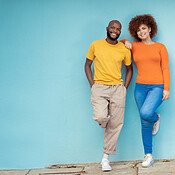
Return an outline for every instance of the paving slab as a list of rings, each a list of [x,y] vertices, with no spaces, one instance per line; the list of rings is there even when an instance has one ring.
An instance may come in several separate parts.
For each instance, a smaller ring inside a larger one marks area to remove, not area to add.
[[[81,164],[65,165],[54,165],[41,169],[21,170],[0,170],[0,175],[86,175],[84,174],[93,175],[171,175],[175,174],[175,159],[171,160],[156,160],[154,164],[150,167],[148,168],[144,168],[140,165],[142,161],[125,161],[111,162],[110,164],[112,168],[112,171],[108,172],[102,172],[100,163]]]
[[[137,168],[135,166],[135,162],[111,162],[110,164],[112,168],[112,171],[108,172],[102,172],[101,168],[101,164],[99,163],[93,164],[89,164],[89,166],[86,166],[85,169],[84,169],[87,174],[92,175],[137,175]]]
[[[175,174],[175,160],[158,160],[160,161],[155,161],[155,163],[150,167],[149,168],[145,168],[141,167],[141,163],[139,164],[138,165],[138,174],[141,175],[171,175]]]
[[[0,170],[0,175],[25,175],[31,170]]]
[[[49,167],[44,169],[33,169],[26,175],[66,175],[64,174],[71,175],[76,175],[84,173],[84,166],[80,165],[53,165]]]
[[[136,165],[135,167],[136,162],[131,162],[111,162],[110,164],[113,169],[112,171],[108,172],[102,172],[101,168],[101,164],[99,163],[82,164],[70,165],[55,165],[48,167],[44,169],[34,169],[29,172],[28,175],[66,175],[64,174],[71,175],[81,175],[85,174],[92,175],[137,175],[137,170]]]

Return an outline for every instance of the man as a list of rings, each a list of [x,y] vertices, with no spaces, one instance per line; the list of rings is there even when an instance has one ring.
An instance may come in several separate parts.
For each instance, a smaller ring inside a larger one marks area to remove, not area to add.
[[[86,57],[85,69],[86,75],[91,87],[91,100],[94,114],[93,119],[103,128],[105,128],[104,141],[104,150],[103,148],[104,155],[101,163],[102,165],[102,171],[108,171],[112,170],[108,160],[109,154],[116,154],[116,149],[118,137],[120,132],[123,125],[124,117],[125,104],[126,90],[128,87],[132,77],[132,73],[131,54],[129,50],[125,48],[124,44],[116,39],[120,36],[121,30],[121,26],[120,22],[116,20],[109,21],[108,27],[106,27],[107,34],[107,38],[105,39],[95,41],[91,44]],[[123,81],[121,78],[121,72],[122,60],[126,67],[127,72],[125,78],[125,83],[123,86]],[[91,66],[94,60],[94,80],[92,75]]]

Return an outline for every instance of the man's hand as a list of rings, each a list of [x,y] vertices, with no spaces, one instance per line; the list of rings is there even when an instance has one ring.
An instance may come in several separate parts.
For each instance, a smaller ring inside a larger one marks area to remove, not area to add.
[[[92,84],[90,84],[91,89],[94,84],[94,81]]]
[[[162,100],[164,101],[169,99],[170,97],[170,92],[165,90],[163,92],[163,96]]]

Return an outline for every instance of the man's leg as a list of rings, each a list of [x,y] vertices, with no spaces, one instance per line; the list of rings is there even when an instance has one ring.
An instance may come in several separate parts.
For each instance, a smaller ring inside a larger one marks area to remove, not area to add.
[[[119,135],[123,125],[124,119],[125,104],[126,92],[126,88],[122,85],[117,85],[109,87],[111,92],[110,91],[111,96],[109,100],[110,100],[109,110],[110,116],[110,118],[107,125],[105,129],[104,142],[104,150],[103,150],[105,154],[116,154],[116,149],[118,138]]]
[[[107,126],[110,117],[109,116],[109,100],[110,90],[110,86],[106,85],[99,84],[95,84],[92,86],[91,93],[91,101],[93,108],[94,114],[93,119],[98,122],[101,127],[104,128]],[[108,161],[109,156],[108,154],[104,154],[101,164],[102,164],[102,171],[108,171],[112,170],[112,169],[109,164],[109,159]]]
[[[108,122],[109,118],[108,110],[109,106],[109,90],[109,86],[101,84],[95,84],[92,86],[91,93],[91,104],[92,102],[94,116],[93,117],[94,120],[97,121],[100,126],[100,127],[105,128]]]

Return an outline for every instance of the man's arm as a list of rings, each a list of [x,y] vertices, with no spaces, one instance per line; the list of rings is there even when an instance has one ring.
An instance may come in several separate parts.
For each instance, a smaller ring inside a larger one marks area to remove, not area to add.
[[[127,89],[129,85],[132,78],[133,72],[132,64],[128,66],[126,66],[126,68],[127,70],[125,78],[125,85],[124,85],[126,88]]]
[[[86,59],[85,68],[85,72],[90,85],[92,88],[92,86],[94,83],[92,73],[91,66],[93,61],[88,59]]]

